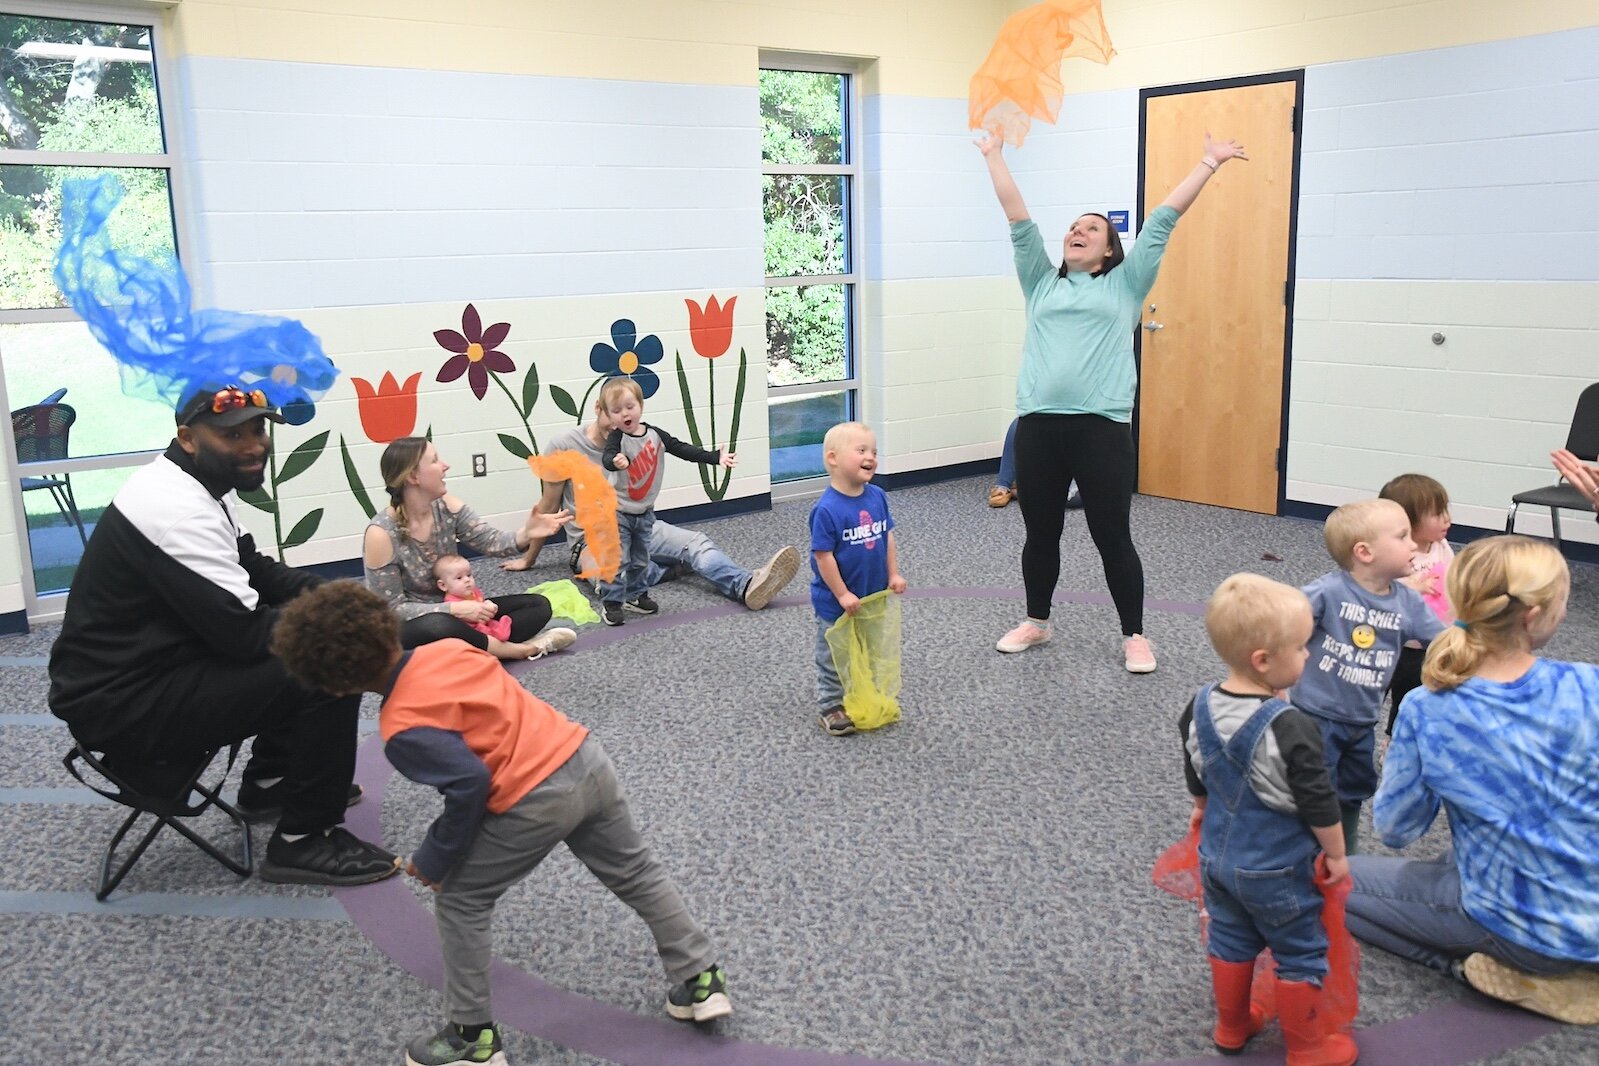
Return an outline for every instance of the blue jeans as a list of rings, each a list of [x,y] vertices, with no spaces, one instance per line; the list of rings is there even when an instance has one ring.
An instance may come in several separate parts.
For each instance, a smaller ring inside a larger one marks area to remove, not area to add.
[[[1544,975],[1566,973],[1582,964],[1550,958],[1494,935],[1469,915],[1461,903],[1458,867],[1452,849],[1437,860],[1425,861],[1383,856],[1355,855],[1349,858],[1353,887],[1346,904],[1346,923],[1350,933],[1369,944],[1444,973],[1451,973],[1451,963],[1481,951],[1523,972]]]
[[[1017,420],[1013,419],[1008,428],[1005,435],[998,475],[995,484],[1005,488],[1014,488],[1016,484],[1015,461],[1015,437],[1017,429]]]
[[[654,510],[650,509],[642,514],[629,514],[618,510],[617,517],[622,559],[617,582],[599,582],[601,601],[610,604],[632,601],[649,590],[650,584],[645,580],[650,561],[649,549],[651,529],[655,523]]]
[[[816,620],[815,662],[817,671],[816,692],[818,706],[825,711],[843,705],[843,690],[826,634],[834,623],[817,615]]]
[[[719,593],[729,599],[740,603],[752,575],[751,571],[737,565],[703,533],[656,520],[649,534],[649,561],[644,577],[645,588],[652,588],[660,582],[667,568],[676,565],[687,565],[697,574],[714,585]],[[583,566],[592,564],[592,557],[580,559],[574,554],[574,574]],[[578,553],[584,551],[580,538],[574,547]]]

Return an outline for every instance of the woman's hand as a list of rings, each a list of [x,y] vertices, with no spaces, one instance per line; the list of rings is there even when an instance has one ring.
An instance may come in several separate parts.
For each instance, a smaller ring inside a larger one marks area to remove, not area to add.
[[[735,454],[723,450],[720,452],[719,465],[724,468],[731,468],[737,465],[737,458]]]
[[[492,620],[495,616],[497,607],[489,601],[471,600],[459,600],[448,603],[450,615],[469,624],[486,622]]]
[[[1565,449],[1560,449],[1550,454],[1558,472],[1593,504],[1599,511],[1599,472],[1587,466],[1573,453]]]
[[[1205,135],[1204,148],[1205,157],[1218,166],[1230,159],[1237,158],[1248,161],[1248,157],[1242,145],[1235,140],[1219,141],[1214,141],[1208,131]]]
[[[989,132],[983,138],[973,141],[974,145],[978,147],[982,154],[986,157],[1002,152],[1004,140],[995,133]]]
[[[523,527],[523,531],[529,541],[547,538],[553,535],[572,519],[572,513],[565,509],[552,513],[543,513],[535,508],[530,513]]]

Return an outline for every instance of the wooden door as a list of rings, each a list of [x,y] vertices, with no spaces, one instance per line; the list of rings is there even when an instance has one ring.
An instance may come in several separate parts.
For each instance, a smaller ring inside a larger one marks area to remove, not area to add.
[[[1274,514],[1279,504],[1279,448],[1284,410],[1284,358],[1289,292],[1297,80],[1146,97],[1143,196],[1146,214],[1199,162],[1205,134],[1239,140],[1251,159],[1225,163],[1176,227],[1142,317],[1139,409],[1139,491],[1151,495]]]

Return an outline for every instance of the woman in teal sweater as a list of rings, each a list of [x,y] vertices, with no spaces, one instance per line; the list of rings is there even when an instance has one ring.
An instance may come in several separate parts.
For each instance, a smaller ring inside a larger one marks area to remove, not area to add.
[[[1167,241],[1180,215],[1190,207],[1212,174],[1231,158],[1247,159],[1241,144],[1205,138],[1203,158],[1146,221],[1129,256],[1105,215],[1090,213],[1076,219],[1065,238],[1062,264],[1056,269],[1004,160],[1001,140],[991,135],[976,143],[985,156],[996,193],[1010,223],[1016,265],[1025,300],[1026,330],[1017,387],[1016,479],[1026,535],[1022,558],[1028,617],[995,645],[1000,652],[1020,652],[1050,639],[1051,598],[1059,578],[1061,537],[1069,487],[1075,479],[1123,631],[1125,668],[1138,674],[1155,670],[1154,652],[1143,634],[1144,575],[1130,532],[1130,506],[1138,475],[1130,426],[1136,383],[1132,341],[1144,300],[1153,285]]]

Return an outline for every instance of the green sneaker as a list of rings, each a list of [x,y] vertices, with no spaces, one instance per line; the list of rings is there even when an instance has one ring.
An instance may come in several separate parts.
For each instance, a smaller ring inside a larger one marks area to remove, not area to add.
[[[674,1019],[698,1022],[706,1022],[730,1015],[733,1009],[726,991],[726,972],[718,965],[714,965],[692,978],[670,989],[666,1006],[667,1013]]]
[[[456,1025],[448,1024],[433,1036],[420,1038],[406,1047],[406,1066],[447,1066],[458,1063],[482,1064],[486,1066],[509,1066],[509,1061],[505,1055],[498,1027],[492,1024],[481,1031],[476,1040],[469,1042],[464,1039]]]

